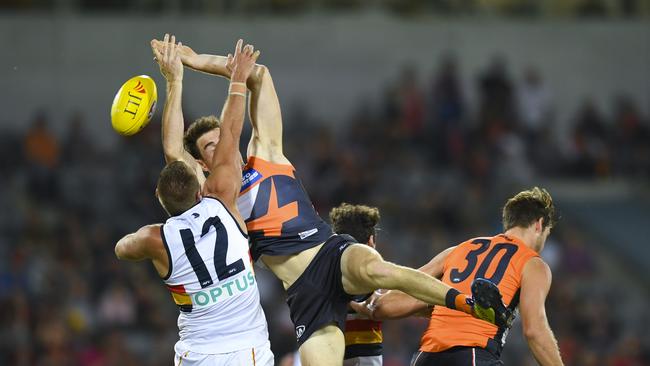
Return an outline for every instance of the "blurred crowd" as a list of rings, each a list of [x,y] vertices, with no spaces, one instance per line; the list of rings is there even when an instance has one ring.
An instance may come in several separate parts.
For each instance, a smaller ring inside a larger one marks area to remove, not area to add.
[[[73,11],[86,12],[101,12],[112,11],[153,14],[172,12],[176,13],[225,14],[238,14],[289,15],[312,14],[316,12],[344,12],[381,11],[392,15],[420,17],[425,14],[447,16],[500,16],[533,18],[544,17],[596,18],[630,18],[650,16],[650,4],[643,0],[578,0],[574,1],[554,0],[493,0],[489,2],[477,0],[299,0],[109,0],[5,0],[0,3],[0,9],[27,11],[39,10],[67,12]]]
[[[520,80],[510,77],[505,60],[495,59],[474,83],[479,99],[469,106],[455,60],[448,56],[431,78],[421,77],[415,69],[407,66],[386,89],[381,104],[362,103],[342,129],[333,129],[299,105],[286,109],[284,147],[318,210],[325,218],[330,208],[342,202],[363,203],[380,207],[382,218],[377,247],[388,260],[418,268],[443,249],[471,237],[498,233],[502,200],[517,190],[533,185],[540,177],[575,178],[587,183],[603,178],[648,179],[650,174],[648,116],[643,116],[631,98],[616,96],[613,115],[605,115],[599,105],[587,100],[570,121],[555,121],[552,91],[546,88],[542,75],[531,67]],[[164,163],[157,120],[133,138],[123,138],[108,150],[98,149],[84,127],[89,122],[83,115],[73,114],[63,136],[53,134],[46,111],[36,113],[27,131],[4,131],[0,136],[0,201],[7,210],[0,211],[0,365],[162,365],[172,363],[178,311],[150,263],[119,263],[112,250],[119,237],[145,224],[166,220],[154,196],[155,181]],[[543,254],[554,272],[554,281],[547,305],[549,318],[567,365],[637,366],[650,364],[650,342],[646,336],[648,296],[625,281],[625,274],[613,273],[604,259],[612,254],[592,246],[589,228],[576,226],[566,217],[552,234]],[[293,333],[281,286],[266,270],[256,271],[271,333],[272,348],[278,358],[294,350]],[[426,324],[424,318],[385,322],[385,366],[407,365]],[[512,366],[533,364],[517,324],[505,349],[504,361]],[[558,133],[558,126],[568,126],[567,133]]]

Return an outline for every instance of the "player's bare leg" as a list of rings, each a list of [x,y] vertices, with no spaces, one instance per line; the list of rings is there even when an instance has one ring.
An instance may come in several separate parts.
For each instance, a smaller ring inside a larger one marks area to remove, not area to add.
[[[345,341],[343,333],[337,326],[330,324],[316,331],[303,343],[299,349],[302,366],[337,366],[342,365],[345,351]]]
[[[344,289],[347,293],[353,295],[366,294],[378,289],[397,289],[427,303],[435,305],[445,305],[446,296],[451,287],[429,275],[411,268],[401,266],[385,261],[377,251],[367,245],[355,244],[347,248],[344,252],[341,259],[342,280]],[[470,308],[459,309],[471,312]]]

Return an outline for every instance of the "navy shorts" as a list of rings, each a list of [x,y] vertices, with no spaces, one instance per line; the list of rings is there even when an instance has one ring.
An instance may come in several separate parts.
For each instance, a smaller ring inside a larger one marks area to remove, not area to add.
[[[459,346],[440,352],[432,353],[419,351],[412,357],[411,366],[466,366],[470,365],[475,366],[492,366],[503,365],[498,356],[483,348],[475,347],[463,347]]]
[[[287,289],[287,302],[289,306],[291,319],[295,327],[298,346],[299,347],[316,331],[326,325],[333,323],[344,332],[348,304],[353,297],[344,291],[342,283],[342,274],[340,266],[343,251],[352,244],[356,243],[355,239],[348,235],[332,235],[324,244],[300,277]]]

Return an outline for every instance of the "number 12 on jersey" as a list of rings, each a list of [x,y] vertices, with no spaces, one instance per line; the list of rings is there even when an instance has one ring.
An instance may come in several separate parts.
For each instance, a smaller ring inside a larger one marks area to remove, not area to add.
[[[245,269],[243,259],[239,259],[231,264],[226,264],[226,260],[228,248],[228,232],[218,216],[207,218],[202,228],[201,237],[205,237],[213,226],[216,232],[216,237],[213,260],[218,281],[222,281],[241,272]],[[205,264],[198,251],[194,239],[194,235],[190,229],[181,229],[180,234],[186,255],[193,269],[197,276],[201,288],[206,288],[214,283]]]

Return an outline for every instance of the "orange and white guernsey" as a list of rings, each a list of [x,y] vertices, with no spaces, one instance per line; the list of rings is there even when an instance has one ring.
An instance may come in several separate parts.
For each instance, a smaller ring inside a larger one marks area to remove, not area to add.
[[[314,208],[307,194],[300,181],[296,176],[294,167],[289,164],[275,164],[256,157],[250,157],[243,170],[242,185],[240,196],[237,201],[238,209],[246,223],[250,240],[252,257],[256,261],[262,254],[273,256],[294,254],[323,243],[333,234],[329,225],[322,220]]]
[[[497,285],[503,297],[504,303],[514,311],[518,305],[522,273],[524,266],[531,258],[539,256],[538,253],[528,247],[519,239],[501,234],[494,237],[478,238],[469,240],[457,246],[447,257],[444,264],[442,281],[464,293],[471,293],[471,282],[476,278],[486,278]],[[497,326],[475,318],[465,313],[443,307],[435,306],[429,325],[421,340],[420,350],[426,352],[441,352],[456,346],[477,347],[486,348],[495,352],[500,353],[505,341],[509,328]]]

